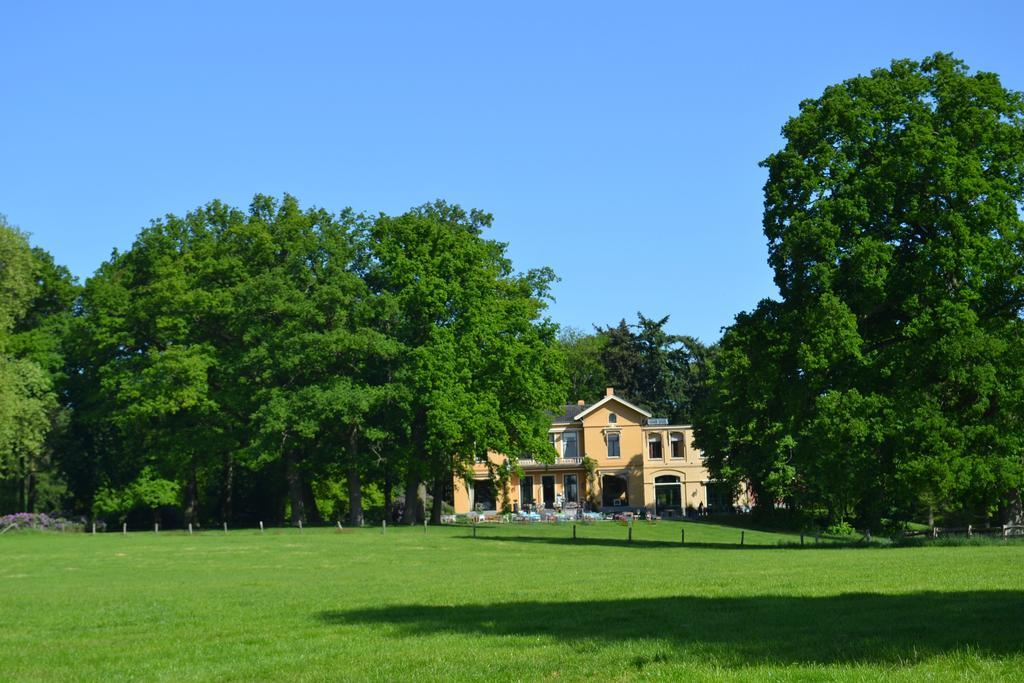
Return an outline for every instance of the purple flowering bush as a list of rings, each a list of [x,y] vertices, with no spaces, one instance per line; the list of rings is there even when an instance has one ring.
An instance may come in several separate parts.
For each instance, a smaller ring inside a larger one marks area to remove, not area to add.
[[[49,515],[45,513],[31,513],[23,512],[0,516],[0,531],[30,529],[56,531],[84,531],[84,523]]]

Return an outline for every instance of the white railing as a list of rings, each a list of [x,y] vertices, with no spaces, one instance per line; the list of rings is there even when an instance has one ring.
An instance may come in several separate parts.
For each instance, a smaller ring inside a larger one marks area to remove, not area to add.
[[[530,458],[520,458],[518,462],[520,466],[531,466],[554,465],[582,465],[583,460],[583,456],[576,456],[574,457],[558,457],[551,463],[546,463]]]

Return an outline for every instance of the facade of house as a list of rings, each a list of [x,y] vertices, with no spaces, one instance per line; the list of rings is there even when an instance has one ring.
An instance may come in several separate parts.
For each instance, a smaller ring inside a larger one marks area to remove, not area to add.
[[[475,462],[472,482],[456,480],[454,487],[454,512],[503,510],[506,502],[513,511],[541,509],[581,509],[605,512],[645,511],[663,517],[682,516],[689,510],[725,511],[733,505],[733,499],[726,487],[711,481],[700,451],[693,446],[692,428],[687,425],[671,425],[619,396],[609,387],[601,400],[589,406],[582,401],[566,406],[563,414],[555,417],[549,430],[549,439],[559,455],[552,465],[521,457],[518,462],[523,474],[511,473],[505,492],[491,475],[505,465],[506,456],[492,452]]]

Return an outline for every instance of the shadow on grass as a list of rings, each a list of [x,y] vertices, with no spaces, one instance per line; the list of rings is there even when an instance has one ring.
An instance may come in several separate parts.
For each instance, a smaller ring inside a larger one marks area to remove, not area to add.
[[[673,597],[561,602],[524,601],[461,605],[403,605],[353,610],[324,611],[318,616],[326,625],[392,626],[401,635],[414,637],[456,632],[470,636],[547,636],[574,644],[664,639],[692,654],[703,654],[726,666],[748,666],[755,663],[796,664],[871,663],[905,664],[956,651],[986,656],[1024,655],[1024,591],[978,591],[974,592],[925,592],[897,595],[854,593],[823,597],[764,596],[744,597]]]
[[[490,541],[513,542],[576,546],[620,547],[655,548],[710,548],[727,550],[738,549],[777,549],[782,546],[774,545],[762,545],[747,543],[745,545],[724,543],[688,542],[684,545],[677,541],[645,539],[635,538],[631,542],[625,538],[606,538],[578,536],[575,540],[570,537],[550,536],[506,535],[489,535],[480,534],[476,537],[466,537],[478,541]]]
[[[568,536],[538,535],[525,535],[509,533],[486,534],[482,529],[476,537],[469,535],[462,537],[477,541],[499,541],[574,546],[626,547],[647,548],[698,548],[724,550],[764,550],[795,549],[800,550],[823,549],[866,548],[888,547],[879,543],[863,543],[859,542],[843,543],[825,542],[816,545],[811,538],[804,546],[796,540],[783,543],[763,544],[747,542],[743,544],[723,542],[696,542],[686,541],[685,545],[676,540],[634,538],[631,542],[626,538],[589,537],[580,532],[575,540],[571,536],[571,529]]]

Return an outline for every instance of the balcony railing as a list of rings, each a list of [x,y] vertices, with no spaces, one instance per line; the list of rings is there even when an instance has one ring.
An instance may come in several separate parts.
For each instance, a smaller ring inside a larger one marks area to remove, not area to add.
[[[553,466],[582,466],[583,460],[583,456],[575,456],[573,457],[558,457],[551,463],[546,463],[530,458],[520,458],[518,462],[521,467],[538,467],[546,465]]]

